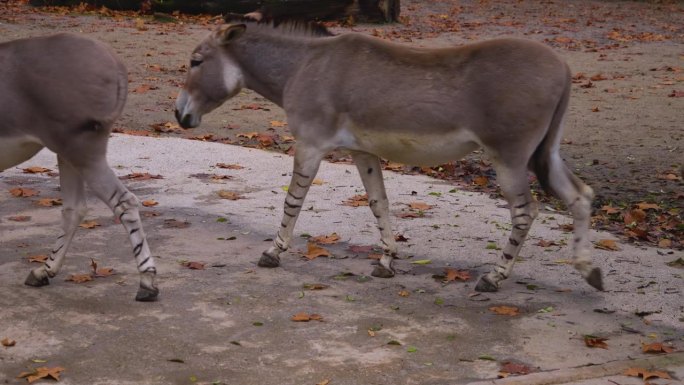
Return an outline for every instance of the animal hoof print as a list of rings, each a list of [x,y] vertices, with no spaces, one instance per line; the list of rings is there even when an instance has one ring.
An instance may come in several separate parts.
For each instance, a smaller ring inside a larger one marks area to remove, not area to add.
[[[395,273],[381,265],[377,265],[372,272],[371,275],[375,277],[382,278],[390,278],[394,277]]]
[[[274,268],[279,267],[280,261],[279,257],[277,256],[272,256],[264,252],[258,262],[258,266],[261,267],[270,268]]]
[[[158,299],[159,291],[157,288],[152,288],[152,289],[140,286],[138,292],[137,292],[135,300],[141,302],[152,302],[157,300]]]
[[[49,280],[47,276],[44,277],[40,279],[36,277],[33,271],[31,271],[25,281],[25,285],[35,287],[40,287],[44,286],[49,285]]]
[[[590,273],[588,277],[586,279],[589,284],[593,287],[600,291],[604,291],[604,288],[602,280],[602,276],[601,272],[599,268],[593,268]]]
[[[481,292],[497,292],[498,288],[495,284],[491,283],[488,279],[483,276],[479,280],[475,288],[476,291]]]

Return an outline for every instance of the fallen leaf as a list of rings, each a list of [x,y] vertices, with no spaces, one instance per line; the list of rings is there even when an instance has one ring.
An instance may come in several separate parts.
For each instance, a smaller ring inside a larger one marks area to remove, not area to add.
[[[152,199],[150,200],[145,200],[140,203],[145,207],[151,207],[155,206],[159,204],[158,202]]]
[[[48,172],[52,171],[52,170],[47,168],[35,166],[35,167],[24,168],[23,171],[24,173],[28,173],[32,174]]]
[[[324,379],[324,380],[316,384],[317,385],[328,385],[330,384],[330,380],[328,379]]]
[[[421,202],[413,202],[409,203],[409,205],[410,208],[416,210],[425,211],[429,210],[434,207],[434,206]]]
[[[271,127],[283,127],[287,126],[287,123],[285,122],[275,120],[271,120],[270,123]]]
[[[291,320],[295,322],[308,322],[313,320],[322,321],[323,321],[323,317],[317,314],[310,314],[302,312],[303,313],[298,313],[293,316],[292,316]]]
[[[32,256],[29,256],[28,258],[28,262],[31,263],[43,263],[47,261],[48,260],[48,256],[46,255],[36,255]]]
[[[16,378],[26,378],[29,384],[42,378],[50,378],[59,381],[59,377],[61,373],[66,369],[62,367],[55,367],[51,368],[45,367],[40,367],[31,372],[23,372]]]
[[[104,278],[110,276],[114,274],[114,269],[112,268],[106,267],[108,268],[100,268],[95,270],[94,275],[97,278]]]
[[[164,222],[164,227],[167,228],[179,228],[177,229],[185,228],[189,227],[191,223],[187,221],[181,221],[174,219],[165,219]]]
[[[5,338],[0,341],[0,343],[5,347],[12,347],[16,345],[16,341],[8,338]]]
[[[610,205],[604,205],[601,209],[601,211],[603,211],[608,215],[620,213],[621,211],[619,208],[613,207]]]
[[[663,248],[671,248],[672,246],[672,240],[665,238],[658,240],[658,247]]]
[[[554,241],[543,240],[539,240],[539,241],[536,245],[543,247],[558,246],[558,244]]]
[[[661,208],[660,206],[654,203],[640,202],[641,203],[637,203],[637,207],[642,210],[650,210],[648,209],[656,210],[660,210]]]
[[[187,261],[181,264],[191,270],[204,270],[205,268],[205,263],[192,261]]]
[[[520,375],[525,375],[531,373],[533,370],[529,367],[527,365],[514,363],[510,362],[504,362],[499,372],[506,373],[507,375],[511,374]]]
[[[304,289],[311,290],[322,290],[330,287],[328,285],[317,283],[313,283],[315,284],[304,284],[303,287]]]
[[[61,206],[62,204],[62,200],[58,198],[45,198],[37,201],[37,204],[41,206],[47,207],[56,206]]]
[[[606,250],[616,251],[620,250],[618,246],[617,245],[615,240],[606,239],[602,239],[595,243],[595,248]]]
[[[348,199],[341,204],[347,206],[353,207],[366,206],[368,206],[369,205],[367,193],[362,195],[356,195]]]
[[[80,224],[79,227],[87,229],[92,229],[96,227],[99,227],[100,225],[97,221],[91,220],[93,221],[85,221]]]
[[[37,195],[38,195],[38,191],[28,188],[14,188],[8,191],[14,196],[17,197],[31,197]]]
[[[642,352],[645,353],[672,353],[675,349],[671,347],[658,342],[654,343],[648,344],[642,344]]]
[[[646,380],[652,378],[656,378],[671,379],[670,375],[666,372],[662,371],[649,371],[645,369],[636,367],[632,367],[627,369],[623,374],[624,375],[634,377],[640,377]]]
[[[244,169],[244,167],[240,165],[236,164],[217,163],[216,166],[217,167],[225,169],[229,169],[234,170]]]
[[[26,222],[31,220],[31,216],[11,216],[7,218],[9,219],[7,220],[18,222]]]
[[[307,253],[303,256],[309,260],[311,260],[315,259],[319,257],[330,257],[331,253],[327,250],[319,246],[312,242],[308,242],[307,245]]]
[[[93,277],[89,274],[72,274],[64,281],[70,281],[76,283],[83,283],[94,280],[93,279]]]
[[[519,310],[517,307],[505,306],[494,306],[496,307],[491,307],[488,309],[496,314],[501,315],[515,316],[519,315]]]
[[[224,198],[222,199],[234,200],[245,199],[245,197],[238,193],[232,191],[224,190],[219,190],[218,193],[219,197]]]
[[[312,181],[312,185],[323,185],[325,182],[321,179],[316,178]]]
[[[597,348],[608,349],[608,345],[604,342],[608,340],[609,339],[589,335],[585,335],[584,338],[585,345],[592,348]]]
[[[411,264],[420,265],[426,265],[431,263],[431,260],[429,259],[424,259],[420,260],[412,261]]]
[[[410,292],[406,290],[402,290],[398,292],[398,295],[402,297],[408,297],[410,294]]]
[[[340,239],[339,235],[337,233],[333,233],[329,235],[323,235],[312,238],[308,241],[320,244],[332,244],[337,243]]]
[[[163,179],[163,176],[159,175],[155,175],[148,173],[131,173],[124,176],[120,177],[120,179],[131,180],[142,180],[159,179]]]
[[[469,271],[465,270],[461,270],[450,268],[445,268],[446,276],[444,280],[445,282],[449,282],[458,280],[467,281],[471,278]]]
[[[474,177],[473,182],[474,184],[481,187],[485,187],[488,185],[489,181],[489,179],[485,176],[479,176],[475,178]]]

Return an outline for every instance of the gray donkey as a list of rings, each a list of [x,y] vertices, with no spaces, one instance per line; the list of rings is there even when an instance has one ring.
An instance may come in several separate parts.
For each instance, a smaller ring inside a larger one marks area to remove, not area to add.
[[[393,277],[392,261],[398,251],[390,224],[389,205],[382,178],[380,156],[398,162],[417,165],[438,165],[461,157],[478,148],[484,148],[492,159],[503,194],[509,205],[513,227],[500,259],[494,269],[479,280],[476,289],[480,291],[496,291],[509,274],[538,210],[529,188],[527,172],[532,169],[546,190],[561,198],[574,215],[574,265],[591,286],[603,290],[600,269],[593,266],[589,255],[588,231],[593,190],[572,174],[560,157],[561,123],[568,104],[572,77],[568,66],[546,46],[528,40],[502,39],[450,48],[432,49],[409,47],[354,33],[332,36],[319,29],[293,24],[270,25],[247,23],[222,25],[196,47],[192,54],[185,87],[176,100],[176,117],[183,127],[197,127],[202,116],[216,108],[244,87],[250,88],[284,108],[292,131],[297,141],[292,180],[287,194],[281,226],[272,246],[262,254],[259,265],[265,267],[279,266],[279,254],[288,248],[306,194],[324,156],[336,148],[350,151],[368,194],[370,207],[378,222],[384,254],[372,275],[380,277]]]
[[[155,284],[156,268],[140,221],[137,198],[123,186],[106,161],[107,145],[113,123],[120,116],[126,100],[128,79],[126,68],[109,47],[97,41],[72,34],[58,34],[53,36],[16,40],[0,44],[0,117],[0,171],[24,162],[46,147],[57,154],[63,203],[62,218],[62,231],[46,263],[30,272],[25,282],[29,286],[44,286],[58,273],[75,232],[85,213],[85,184],[89,186],[99,199],[106,203],[119,219],[129,234],[141,279],[136,301],[154,301],[159,292]]]

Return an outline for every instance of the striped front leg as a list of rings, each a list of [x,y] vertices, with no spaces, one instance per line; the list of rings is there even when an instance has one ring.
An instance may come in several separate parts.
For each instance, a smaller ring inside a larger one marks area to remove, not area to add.
[[[310,186],[317,172],[323,157],[325,153],[313,147],[308,147],[298,143],[294,158],[294,166],[293,173],[284,204],[284,212],[279,230],[270,248],[262,253],[262,255],[258,262],[258,266],[271,268],[280,266],[280,254],[288,249],[291,241],[295,225]]]
[[[368,194],[369,205],[371,210],[376,218],[381,237],[383,252],[380,262],[372,272],[373,276],[384,278],[389,278],[394,276],[395,272],[392,266],[392,262],[397,253],[397,246],[392,232],[390,219],[389,204],[384,184],[381,165],[379,157],[371,154],[359,152],[353,152],[352,157],[356,165],[365,188]]]

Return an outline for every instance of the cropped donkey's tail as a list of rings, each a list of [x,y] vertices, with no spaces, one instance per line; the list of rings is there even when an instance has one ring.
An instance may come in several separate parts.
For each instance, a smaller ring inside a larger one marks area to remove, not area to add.
[[[527,167],[534,172],[542,188],[548,193],[557,197],[559,196],[550,182],[551,177],[552,162],[560,160],[551,158],[559,155],[558,153],[562,134],[562,123],[569,101],[572,82],[570,70],[566,64],[566,82],[560,98],[545,136],[534,152]]]

